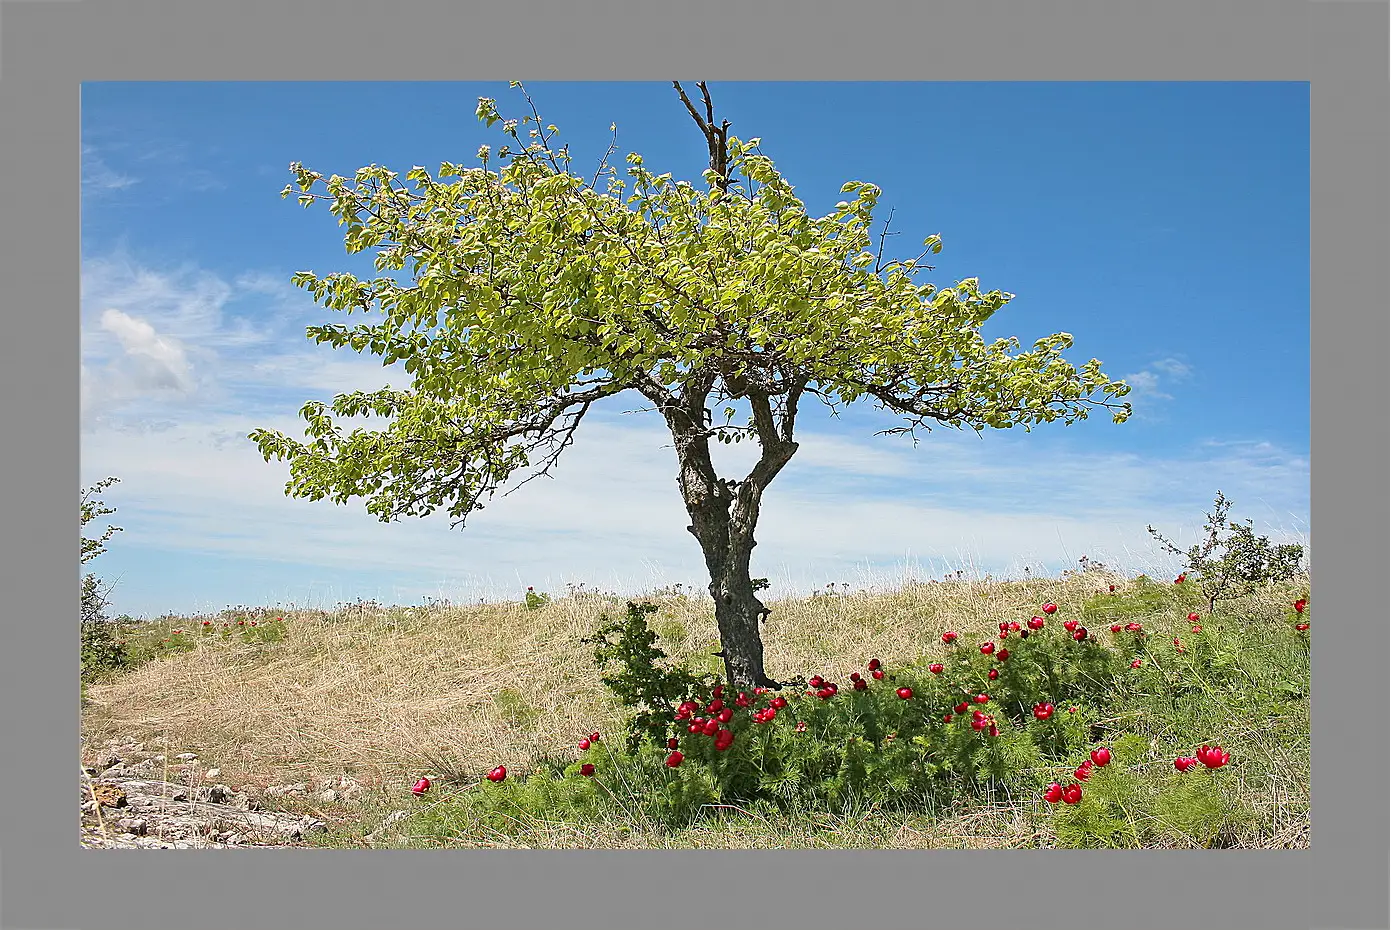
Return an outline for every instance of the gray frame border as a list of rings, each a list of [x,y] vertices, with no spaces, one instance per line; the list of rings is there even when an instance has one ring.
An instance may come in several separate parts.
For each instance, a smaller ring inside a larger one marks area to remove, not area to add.
[[[717,3],[657,8],[600,0],[577,8],[556,0],[473,8],[445,2],[392,4],[389,14],[332,0],[212,4],[77,0],[5,5],[0,14],[0,175],[5,221],[0,227],[7,332],[0,344],[0,396],[5,396],[5,535],[19,557],[0,560],[9,621],[0,627],[4,751],[0,757],[0,926],[23,928],[294,927],[535,926],[695,928],[715,922],[764,927],[1021,925],[1035,927],[1387,927],[1387,731],[1346,709],[1380,707],[1388,685],[1385,652],[1367,641],[1381,627],[1388,545],[1377,514],[1386,514],[1387,423],[1360,415],[1344,400],[1387,383],[1387,5],[1375,0],[1269,0],[1135,4],[1109,2],[901,5],[873,0],[844,5]],[[1315,652],[1317,797],[1312,850],[1192,853],[862,852],[497,852],[217,853],[147,857],[79,850],[72,819],[78,695],[71,685],[76,626],[67,623],[76,541],[63,520],[78,485],[77,431],[79,83],[115,79],[503,79],[518,73],[529,79],[665,79],[698,70],[727,79],[942,80],[1294,80],[1311,82],[1313,277],[1319,304],[1311,329],[1317,443],[1344,453],[1321,458],[1315,482],[1320,536],[1319,635]],[[371,41],[373,57],[357,62],[340,51]],[[691,887],[719,889],[724,903],[714,907]]]

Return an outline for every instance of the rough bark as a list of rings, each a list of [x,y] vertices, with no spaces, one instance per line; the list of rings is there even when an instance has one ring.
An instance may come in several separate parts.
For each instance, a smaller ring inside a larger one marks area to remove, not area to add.
[[[763,491],[797,450],[797,444],[774,434],[763,438],[763,454],[754,469],[741,481],[724,480],[716,476],[710,454],[709,433],[704,424],[704,402],[717,376],[711,374],[691,379],[681,398],[671,398],[659,406],[673,435],[679,467],[678,483],[691,523],[688,528],[701,547],[710,578],[709,590],[714,602],[727,680],[738,687],[781,687],[766,674],[759,624],[770,612],[755,594],[750,571],[751,554],[757,543],[754,537]],[[760,398],[754,399],[757,418]]]

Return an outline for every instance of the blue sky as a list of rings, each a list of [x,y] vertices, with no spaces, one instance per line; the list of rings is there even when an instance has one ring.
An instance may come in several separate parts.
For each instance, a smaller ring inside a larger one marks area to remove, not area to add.
[[[905,258],[932,232],[945,241],[929,279],[942,286],[969,276],[1018,296],[986,325],[986,337],[1074,333],[1073,362],[1099,357],[1107,374],[1130,381],[1135,416],[1120,426],[1101,414],[1075,426],[975,433],[936,429],[919,444],[873,434],[897,421],[865,404],[832,419],[824,408],[806,407],[798,424],[801,450],[766,494],[753,568],[781,595],[843,582],[859,588],[957,571],[1003,575],[1064,570],[1083,554],[1132,572],[1173,569],[1144,530],[1149,522],[1179,542],[1191,542],[1219,488],[1271,538],[1309,542],[1308,88],[1306,84],[710,83],[717,111],[743,139],[756,135],[815,215],[830,211],[847,179],[875,182]],[[478,96],[496,97],[505,114],[522,115],[520,95],[499,83],[97,83],[82,87],[82,484],[120,476],[105,496],[123,530],[91,568],[113,583],[113,610],[139,616],[264,604],[328,605],[361,597],[389,603],[517,597],[527,585],[558,592],[571,582],[623,593],[707,580],[677,492],[669,435],[635,394],[597,405],[551,481],[535,481],[451,531],[447,516],[382,525],[358,501],[344,507],[285,498],[286,463],[264,463],[245,433],[261,426],[299,434],[299,406],[346,390],[410,384],[401,369],[308,342],[303,327],[332,317],[288,281],[296,270],[367,272],[371,260],[345,254],[336,219],[280,198],[291,161],[344,176],[372,162],[398,170],[472,159],[479,145],[501,141],[473,117]],[[648,168],[699,181],[706,147],[669,83],[528,83],[544,119],[559,126],[581,171],[593,171],[616,123],[620,153],[642,152]],[[743,473],[753,450],[718,448],[725,474]]]

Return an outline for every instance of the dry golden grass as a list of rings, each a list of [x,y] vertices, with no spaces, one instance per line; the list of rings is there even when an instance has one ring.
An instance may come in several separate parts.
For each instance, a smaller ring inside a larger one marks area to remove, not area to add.
[[[582,638],[593,633],[602,613],[621,614],[622,602],[593,595],[558,598],[536,611],[515,603],[466,607],[285,612],[287,635],[283,642],[257,646],[208,640],[189,653],[162,658],[112,681],[89,686],[83,717],[84,741],[94,745],[114,736],[153,740],[217,761],[227,778],[251,784],[306,781],[348,771],[371,785],[424,772],[445,777],[480,772],[500,763],[522,772],[540,753],[569,749],[581,734],[612,728],[618,720]],[[782,678],[819,671],[840,675],[875,655],[888,662],[907,661],[942,648],[937,635],[949,625],[966,636],[989,635],[1000,618],[1027,615],[1044,601],[1079,602],[1117,580],[1095,572],[1059,580],[914,584],[892,594],[807,597],[777,602],[764,631],[769,672]],[[716,670],[717,635],[709,599],[662,596],[652,622],[672,657]]]

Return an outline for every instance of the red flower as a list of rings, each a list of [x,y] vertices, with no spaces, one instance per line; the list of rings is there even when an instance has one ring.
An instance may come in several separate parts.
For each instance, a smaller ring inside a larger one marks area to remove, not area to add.
[[[1130,622],[1125,626],[1126,631],[1134,633],[1142,632],[1142,625],[1138,622]]]
[[[991,737],[999,737],[999,731],[997,726],[995,723],[991,722],[988,729],[988,732]]]
[[[712,736],[719,730],[719,720],[712,718],[706,722],[702,728],[702,732],[708,736]]]
[[[1183,584],[1186,580],[1186,573],[1180,573],[1175,579],[1174,584]]]
[[[1067,713],[1073,714],[1077,713],[1078,709],[1076,706],[1070,706]]]
[[[733,709],[726,707],[717,715],[717,720],[721,723],[727,723],[733,718]]]
[[[970,706],[968,702],[963,701],[954,707],[955,713],[962,714],[966,712]]]
[[[941,639],[944,643],[949,644],[955,642],[958,637],[957,633],[950,631],[942,633]]]
[[[941,674],[944,670],[944,665],[940,663],[932,663],[929,667],[929,671],[934,674]]]
[[[592,742],[598,742],[600,739],[600,733],[596,731],[590,734],[588,738]]]
[[[1084,627],[1079,627],[1072,635],[1073,639],[1079,642],[1084,641],[1088,635],[1088,630]]]
[[[1045,799],[1051,804],[1055,804],[1062,800],[1064,795],[1064,789],[1056,782],[1049,785],[1044,794]]]
[[[1072,632],[1078,628],[1079,621],[1072,618],[1071,620],[1065,621],[1063,625],[1065,630]]]
[[[871,659],[867,666],[870,671],[874,671],[880,669],[882,664],[879,659],[875,658],[876,659]]]
[[[425,777],[420,778],[412,788],[412,792],[419,797],[431,788],[431,783],[429,779]]]
[[[975,702],[979,704],[987,703],[991,698],[987,695],[982,693],[975,696]]]
[[[1116,585],[1112,584],[1110,585],[1109,586],[1109,592],[1114,593],[1116,589]]]
[[[855,690],[860,691],[867,690],[868,684],[862,679],[857,678],[854,682],[853,686]]]
[[[1196,622],[1200,619],[1200,615],[1195,612],[1189,612],[1187,619],[1191,622]]]
[[[1122,625],[1118,623],[1111,625],[1110,629],[1112,633],[1119,633],[1122,629]]]
[[[1010,630],[1018,632],[1022,630],[1021,624],[1017,621],[1010,621],[1009,626]]]
[[[1111,753],[1108,748],[1102,747],[1092,751],[1089,756],[1094,764],[1101,767],[1108,765],[1111,759]]]
[[[1043,628],[1045,624],[1044,618],[1038,616],[1034,616],[1026,623],[1030,630],[1038,630]]]
[[[486,776],[488,780],[495,782],[501,782],[507,777],[507,771],[506,767],[500,765],[491,770]]]
[[[1306,622],[1302,623],[1298,623],[1295,625],[1295,629],[1300,632],[1308,631],[1309,627],[1309,623]]]
[[[826,683],[823,677],[819,675],[815,675],[808,681],[808,685],[814,689],[819,689]]]
[[[722,699],[718,698],[714,698],[706,708],[708,713],[718,713],[724,706]],[[820,686],[820,682],[818,681],[813,682],[813,686],[818,687]]]
[[[988,641],[981,644],[979,648],[982,654],[989,655],[995,651],[996,645],[993,641]]]
[[[1191,633],[1197,634],[1202,632],[1202,628],[1201,625],[1195,624],[1191,629]]]
[[[943,715],[943,721],[949,724],[952,720],[954,716],[950,713]]]
[[[795,727],[795,731],[799,733],[806,731],[807,727],[805,721],[799,721]]]
[[[996,659],[1001,662],[1006,661],[1010,655],[1008,649],[1000,649],[996,655]]]
[[[1179,772],[1185,772],[1192,766],[1198,763],[1198,759],[1190,757],[1179,757],[1175,759],[1174,765]]]
[[[1294,601],[1294,608],[1296,612],[1302,614],[1307,606],[1307,600],[1302,598]]]
[[[1084,781],[1088,779],[1091,773],[1092,765],[1091,761],[1086,761],[1079,766],[1074,775],[1078,781]]]
[[[580,773],[584,776],[591,777],[595,774],[595,765],[590,763],[585,763],[581,765]]]
[[[1078,784],[1072,784],[1063,790],[1062,800],[1069,805],[1074,805],[1078,803],[1082,796],[1082,787]]]
[[[692,734],[697,734],[702,732],[702,725],[693,723],[688,727],[688,732]]]
[[[1215,769],[1226,765],[1230,758],[1230,754],[1221,750],[1220,746],[1209,747],[1205,743],[1195,754],[1198,761],[1207,767]]]
[[[676,737],[668,738],[667,747],[673,750],[679,747],[679,741]]]
[[[1053,714],[1055,709],[1053,705],[1049,703],[1036,703],[1033,708],[1033,713],[1035,717],[1041,721],[1045,721]]]
[[[1130,667],[1133,669],[1140,669],[1143,665],[1143,660],[1138,658],[1131,661]]]
[[[1050,615],[1056,612],[1058,608],[1056,604],[1049,602],[1042,605],[1043,612]]]
[[[786,706],[787,702],[785,698],[779,696],[772,699],[770,703],[773,708],[780,709]]]
[[[996,680],[998,677],[998,669],[993,668],[988,671],[988,679],[992,681]]]
[[[591,744],[591,741],[587,739],[581,739],[578,743],[578,747],[581,751],[588,750]]]
[[[734,735],[731,731],[724,729],[720,729],[716,735],[714,744],[714,748],[718,751],[724,751],[731,745],[734,740]]]
[[[678,751],[672,751],[667,757],[665,761],[666,766],[673,768],[679,767],[684,759],[684,755]]]
[[[827,688],[823,688],[816,691],[816,695],[823,700],[827,700],[836,693],[834,690]]]
[[[913,695],[912,689],[908,687],[901,687],[897,689],[896,693],[899,698],[905,700],[911,699]]]
[[[872,676],[875,680],[882,680],[885,673],[880,669],[876,669],[871,672]]]
[[[743,692],[740,692],[735,701],[736,706],[743,708],[747,708],[751,703],[747,694]]]
[[[716,698],[720,698],[722,695],[725,687],[721,684],[715,686],[712,691],[712,697]]]
[[[851,681],[860,681],[861,677],[860,673],[856,672],[852,672],[849,677]]]

